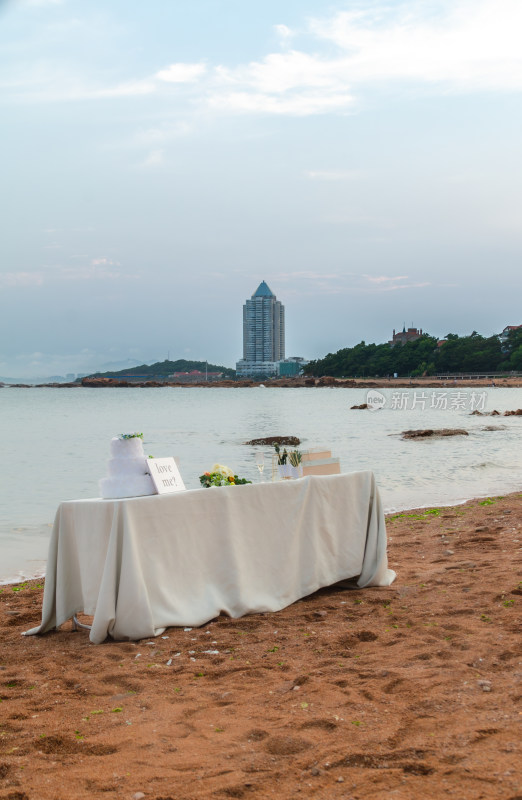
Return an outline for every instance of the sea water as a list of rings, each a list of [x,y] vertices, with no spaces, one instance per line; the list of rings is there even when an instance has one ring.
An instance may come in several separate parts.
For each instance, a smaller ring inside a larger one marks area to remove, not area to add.
[[[217,462],[229,466],[236,474],[254,481],[271,480],[271,448],[246,446],[246,440],[275,435],[299,436],[302,449],[325,446],[340,458],[342,471],[374,470],[386,511],[458,503],[470,498],[505,493],[522,488],[522,417],[472,416],[472,409],[506,411],[522,407],[522,389],[492,387],[485,389],[450,388],[383,390],[380,410],[351,410],[351,406],[366,402],[368,390],[332,388],[74,388],[0,388],[0,583],[44,572],[48,542],[55,513],[61,500],[99,497],[98,480],[106,474],[110,438],[121,433],[143,432],[145,453],[158,457],[175,456],[187,488],[199,488],[199,476]],[[402,440],[401,431],[423,428],[465,428],[469,435],[423,440]],[[254,459],[259,450],[266,453],[264,474],[261,479]]]

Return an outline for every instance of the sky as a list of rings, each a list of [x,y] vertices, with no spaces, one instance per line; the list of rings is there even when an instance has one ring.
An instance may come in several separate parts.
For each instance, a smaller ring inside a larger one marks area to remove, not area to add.
[[[406,323],[442,338],[446,333],[491,335],[522,321],[522,47],[522,2],[518,0],[365,0],[146,0],[0,0],[0,140],[2,159],[0,198],[0,376],[17,377],[89,372],[109,366],[185,358],[232,366],[242,355],[242,305],[264,279],[286,308],[286,354],[314,359],[361,342],[383,342]]]

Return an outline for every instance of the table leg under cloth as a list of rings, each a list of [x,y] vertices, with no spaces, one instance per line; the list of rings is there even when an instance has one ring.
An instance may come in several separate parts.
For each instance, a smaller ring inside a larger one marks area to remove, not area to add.
[[[99,644],[109,636],[117,640],[133,640],[157,636],[170,626],[200,626],[224,612],[235,619],[249,613],[277,611],[323,587],[346,581],[358,588],[390,585],[396,574],[387,567],[386,534],[383,510],[373,474],[369,471],[335,476],[309,476],[301,480],[187,491],[182,493],[118,500],[65,501],[58,509],[50,543],[41,624],[26,635],[43,633],[57,627],[81,611],[93,616],[90,640]]]

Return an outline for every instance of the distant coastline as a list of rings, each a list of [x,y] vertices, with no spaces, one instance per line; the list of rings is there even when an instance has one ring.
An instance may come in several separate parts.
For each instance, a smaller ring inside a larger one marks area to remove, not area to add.
[[[451,378],[417,377],[413,379],[405,378],[366,378],[346,379],[326,376],[319,378],[307,377],[276,379],[268,379],[264,381],[240,380],[217,380],[205,382],[173,382],[152,380],[140,382],[121,380],[110,378],[86,378],[79,382],[48,383],[34,384],[18,383],[0,384],[0,388],[53,388],[57,389],[76,388],[176,388],[180,389],[195,388],[257,388],[261,386],[268,388],[357,388],[361,389],[374,388],[400,389],[405,388],[442,388],[467,387],[472,388],[481,387],[522,388],[522,376],[518,376],[494,379],[488,378],[471,378],[461,377]]]

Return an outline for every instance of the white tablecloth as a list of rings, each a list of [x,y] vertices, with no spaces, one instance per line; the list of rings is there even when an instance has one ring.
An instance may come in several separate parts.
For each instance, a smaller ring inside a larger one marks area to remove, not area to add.
[[[94,617],[89,639],[99,644],[109,635],[117,640],[138,639],[159,635],[168,626],[200,626],[224,612],[234,618],[255,612],[277,611],[323,587],[352,578],[357,587],[390,585],[396,574],[387,568],[385,521],[379,495],[371,471],[333,476],[310,476],[300,480],[186,491],[175,494],[116,500],[97,499],[62,502],[57,512],[49,548],[41,625],[26,633],[42,633],[56,627],[81,610]]]

